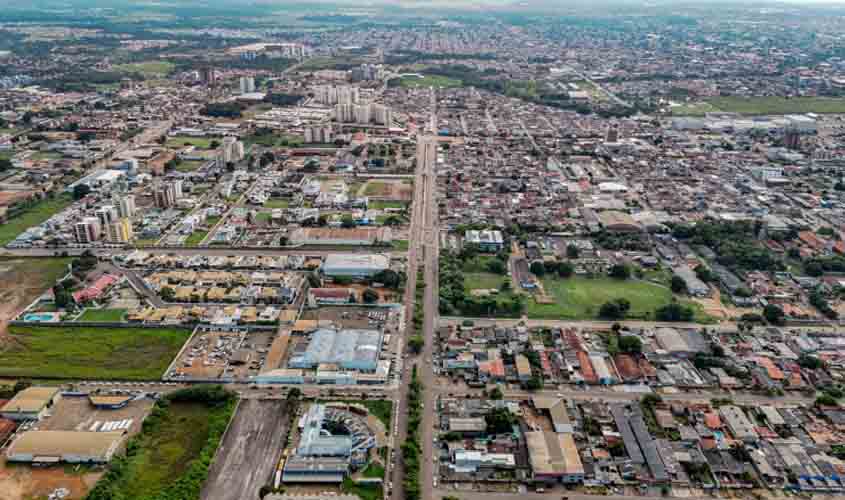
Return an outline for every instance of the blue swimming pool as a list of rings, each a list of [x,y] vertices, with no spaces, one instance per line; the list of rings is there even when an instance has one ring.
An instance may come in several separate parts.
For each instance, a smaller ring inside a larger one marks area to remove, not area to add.
[[[52,313],[31,313],[24,316],[24,321],[33,322],[45,322],[52,321],[54,317]]]

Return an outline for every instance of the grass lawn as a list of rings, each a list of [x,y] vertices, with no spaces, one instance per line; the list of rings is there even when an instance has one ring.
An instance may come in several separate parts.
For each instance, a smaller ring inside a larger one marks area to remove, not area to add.
[[[0,226],[0,246],[4,246],[13,240],[21,233],[28,228],[39,224],[45,221],[55,214],[61,211],[73,203],[71,196],[67,194],[64,194],[43,200],[26,209],[22,212]]]
[[[407,88],[434,87],[460,87],[464,83],[460,80],[443,76],[430,75],[426,75],[421,78],[414,76],[410,76],[402,77],[399,82],[400,86]]]
[[[655,309],[671,302],[672,294],[669,289],[639,280],[627,280],[623,281],[610,278],[592,278],[575,277],[567,279],[544,279],[543,284],[547,294],[556,298],[556,304],[538,304],[533,300],[528,300],[526,304],[528,317],[542,319],[589,319],[596,318],[600,307],[605,302],[619,298],[630,300],[631,306],[628,319],[646,318],[652,314]]]
[[[790,98],[782,97],[718,97],[705,100],[707,103],[722,111],[753,115],[804,113],[810,112],[817,113],[845,113],[845,99],[841,98],[809,97],[794,97]]]
[[[195,160],[183,160],[176,166],[175,170],[179,172],[188,173],[198,170],[201,167],[206,163],[205,161]]]
[[[114,69],[117,71],[128,73],[137,73],[142,75],[145,77],[153,77],[167,75],[175,68],[174,64],[168,61],[147,61],[143,62],[118,65]]]
[[[347,478],[343,481],[341,490],[345,493],[355,495],[361,498],[361,500],[379,500],[383,498],[382,484],[356,484],[349,478]]]
[[[464,273],[464,285],[467,290],[488,289],[499,289],[502,284],[505,280],[507,276],[484,272]]]
[[[179,478],[188,468],[190,463],[198,458],[209,436],[209,421],[212,414],[225,411],[225,407],[212,408],[198,403],[172,403],[157,425],[138,439],[139,451],[128,460],[126,473],[113,487],[122,493],[121,498],[128,500],[133,499],[154,498]]]
[[[50,160],[57,160],[62,158],[62,155],[60,153],[52,151],[40,151],[31,155],[30,158],[35,161]]]
[[[407,240],[394,240],[392,243],[393,249],[397,251],[408,251],[409,247],[409,241]]]
[[[373,400],[369,399],[365,400],[324,399],[319,402],[337,402],[341,401],[345,403],[356,404],[366,407],[371,414],[380,420],[388,431],[390,430],[393,406],[391,400]]]
[[[376,463],[370,463],[367,467],[362,473],[363,477],[368,478],[383,478],[385,473],[384,467]]]
[[[187,145],[191,145],[201,149],[210,149],[211,142],[216,139],[201,137],[179,136],[174,136],[168,138],[165,144],[167,147],[174,148],[181,148]]]
[[[256,221],[261,222],[267,222],[271,221],[272,215],[271,213],[267,212],[260,212],[256,214]]]
[[[9,326],[10,342],[6,343],[0,353],[0,376],[15,377],[37,377],[83,379],[115,379],[156,380],[160,378],[178,351],[190,335],[190,330],[173,328],[123,328],[53,327]]]
[[[368,208],[371,209],[382,210],[390,208],[398,209],[402,209],[406,207],[408,203],[401,201],[389,201],[375,200],[368,203]]]
[[[208,235],[209,231],[205,230],[195,230],[192,234],[188,236],[184,242],[184,246],[191,247],[195,247],[199,245],[205,238]]]
[[[82,322],[120,322],[123,318],[126,312],[126,309],[119,308],[117,309],[86,309],[83,314],[76,320]]]
[[[271,198],[264,203],[263,207],[271,209],[284,209],[288,208],[290,204],[290,200],[287,199]]]
[[[136,247],[137,246],[143,247],[144,246],[154,246],[158,241],[158,239],[137,239],[134,243]]]
[[[389,189],[389,184],[385,182],[379,181],[369,181],[366,185],[363,193],[365,196],[382,195]]]
[[[716,107],[709,103],[705,102],[698,103],[687,103],[676,106],[670,108],[672,116],[703,116],[707,113],[720,111]]]

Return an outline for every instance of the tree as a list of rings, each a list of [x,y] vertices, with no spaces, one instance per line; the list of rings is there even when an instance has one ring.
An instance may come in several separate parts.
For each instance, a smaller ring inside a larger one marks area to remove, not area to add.
[[[513,426],[516,422],[516,417],[506,408],[492,408],[485,417],[486,425],[488,434],[502,434],[512,432]]]
[[[265,151],[261,156],[259,162],[261,167],[265,167],[271,164],[275,161],[275,155],[270,151]]]
[[[544,276],[546,270],[543,262],[537,261],[531,263],[529,271],[538,277]]]
[[[642,352],[642,341],[637,337],[628,335],[620,337],[619,342],[619,348],[622,352],[630,354],[638,354]]]
[[[690,307],[682,305],[676,302],[671,303],[659,308],[655,312],[655,317],[658,321],[675,322],[688,322],[692,320],[694,316],[694,310]]]
[[[379,300],[379,295],[376,291],[371,288],[366,288],[362,294],[362,298],[364,303],[369,304],[375,303]]]
[[[647,394],[641,398],[641,405],[648,408],[652,408],[658,404],[662,403],[662,399],[659,395],[651,393],[653,394]]]
[[[566,248],[566,252],[567,258],[572,259],[578,259],[580,256],[580,251],[578,247],[573,243],[569,243]]]
[[[817,397],[814,404],[818,407],[829,406],[838,406],[837,400],[828,394],[824,394],[818,397]]]
[[[575,269],[573,265],[569,262],[560,262],[557,269],[558,275],[562,278],[566,278],[571,277],[574,273]]]
[[[673,293],[680,294],[687,294],[687,284],[684,279],[677,275],[673,275],[671,279],[671,283],[670,287]]]
[[[70,304],[72,303],[72,297],[66,288],[63,283],[58,283],[53,287],[54,301],[57,308],[62,309],[66,308]]]
[[[73,200],[79,200],[85,197],[91,192],[91,187],[86,184],[79,184],[74,187],[73,194]]]
[[[175,290],[170,287],[166,286],[161,288],[160,293],[161,298],[166,302],[171,302],[175,297]]]
[[[424,338],[418,334],[411,337],[408,341],[408,349],[415,354],[419,354],[422,350],[424,346]]]
[[[824,365],[823,361],[816,356],[808,355],[803,355],[799,357],[798,362],[799,366],[809,369],[821,369]]]
[[[630,309],[631,305],[627,299],[619,298],[604,303],[600,308],[598,314],[600,318],[614,320],[624,319]]]
[[[497,258],[487,261],[486,268],[488,271],[494,274],[505,274],[506,270],[506,264],[502,261]]]
[[[524,385],[526,390],[531,391],[537,391],[542,389],[544,384],[542,379],[536,376],[532,376]]]
[[[612,277],[616,279],[625,280],[629,278],[631,274],[631,270],[627,265],[623,264],[616,264],[611,267],[609,274],[611,278]]]
[[[783,325],[785,322],[785,314],[783,310],[778,306],[773,304],[768,304],[764,307],[763,314],[764,318],[770,323],[774,325]]]
[[[356,225],[355,221],[352,216],[347,214],[342,217],[341,222],[341,227],[344,228],[354,228]]]
[[[489,397],[490,399],[495,400],[499,400],[503,399],[504,395],[499,387],[494,387],[490,392]]]
[[[391,269],[385,269],[372,276],[372,283],[382,283],[386,288],[396,289],[400,287],[404,279],[403,275]]]
[[[9,158],[0,158],[0,173],[4,172],[11,169],[14,166]]]
[[[32,382],[28,380],[22,379],[16,382],[13,387],[13,392],[16,394],[32,386]]]
[[[718,279],[711,270],[702,264],[695,268],[695,272],[698,278],[703,282],[708,283],[714,282]]]

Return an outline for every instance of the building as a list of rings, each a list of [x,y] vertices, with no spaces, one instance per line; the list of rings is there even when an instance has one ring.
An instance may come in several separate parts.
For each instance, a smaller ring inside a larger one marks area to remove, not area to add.
[[[133,227],[129,219],[123,218],[106,225],[106,238],[109,243],[126,243],[132,241],[134,236]]]
[[[95,216],[99,219],[102,229],[113,222],[117,221],[118,213],[114,206],[107,205],[99,208],[95,211]]]
[[[120,197],[117,203],[118,213],[119,217],[124,218],[131,218],[135,215],[136,211],[135,198],[133,195],[126,195],[121,197]]]
[[[337,330],[324,328],[316,331],[312,334],[305,352],[293,356],[288,363],[288,368],[312,369],[321,364],[337,364],[341,369],[368,372],[373,372],[377,369],[379,354],[382,348],[383,334],[378,330]]]
[[[34,420],[39,420],[54,403],[59,400],[61,396],[58,388],[52,387],[30,387],[19,392],[0,409],[0,417],[13,421]]]
[[[748,442],[755,442],[759,438],[753,424],[748,418],[740,407],[731,405],[720,407],[720,413],[727,427],[735,438]]]
[[[683,279],[686,284],[688,293],[693,296],[700,297],[708,296],[710,294],[710,290],[707,284],[702,281],[690,267],[685,264],[683,264],[672,268],[673,273]]]
[[[304,131],[304,142],[310,144],[326,144],[334,142],[334,135],[330,126],[312,126],[310,127],[306,127]]]
[[[77,222],[74,227],[74,232],[76,241],[81,244],[89,244],[98,241],[101,235],[101,227],[100,220],[96,217],[84,217],[81,221]]]
[[[13,440],[6,453],[7,460],[11,462],[20,462],[50,464],[59,463],[108,463],[119,448],[124,432],[52,431],[29,431],[22,434]]]
[[[571,484],[583,482],[585,472],[572,434],[566,433],[557,433],[549,431],[531,431],[525,433],[526,442],[529,460],[532,470],[534,481],[559,482]]]
[[[161,183],[156,186],[153,191],[154,200],[156,207],[164,209],[172,207],[176,205],[176,202],[182,197],[181,181],[174,181],[176,182]]]
[[[335,105],[334,110],[334,120],[340,123],[353,123],[363,125],[373,124],[377,125],[388,126],[392,125],[392,111],[390,107],[380,104],[372,103],[357,105],[340,103]]]
[[[392,241],[392,228],[385,227],[328,228],[320,227],[303,227],[292,231],[289,242],[294,245],[373,245],[377,243],[388,243]]]
[[[223,138],[221,159],[226,163],[234,163],[243,159],[245,154],[243,143],[234,137],[228,136]]]
[[[254,77],[250,76],[241,76],[239,81],[240,91],[241,94],[247,94],[255,92],[255,82]]]
[[[674,328],[665,327],[654,330],[655,338],[660,347],[669,354],[683,358],[687,358],[692,356],[697,352],[702,351],[706,349],[706,343],[702,337],[697,332],[689,330],[681,330]]]
[[[453,457],[453,464],[449,465],[455,472],[464,473],[473,473],[477,472],[481,469],[514,469],[516,464],[514,455],[509,453],[491,453],[474,450],[455,450]]]
[[[314,100],[318,103],[330,106],[335,105],[352,105],[360,103],[359,87],[349,86],[321,85],[314,88]]]
[[[503,249],[504,243],[503,237],[501,231],[495,230],[483,230],[479,231],[475,230],[470,230],[465,233],[464,243],[474,244],[479,246],[482,252],[497,252]]]
[[[528,381],[532,376],[532,371],[530,363],[526,356],[520,354],[515,357],[515,362],[517,374],[518,379],[522,382]]]
[[[328,277],[337,277],[341,276],[346,277],[363,278],[370,277],[382,271],[389,269],[390,260],[388,256],[384,254],[329,254],[325,259],[321,269],[322,273]]]

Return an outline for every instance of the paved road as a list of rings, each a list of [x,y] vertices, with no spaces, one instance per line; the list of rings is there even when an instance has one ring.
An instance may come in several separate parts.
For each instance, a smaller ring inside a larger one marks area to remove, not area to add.
[[[641,496],[621,495],[591,495],[571,492],[558,488],[553,491],[542,493],[527,492],[525,493],[501,493],[479,492],[469,492],[442,490],[438,490],[432,498],[437,499],[441,499],[447,496],[451,496],[456,497],[460,500],[545,500],[555,499],[559,500],[561,496],[565,496],[570,500],[595,500],[598,498],[605,498],[611,500],[665,500],[667,497],[659,496],[651,496],[645,495]],[[708,496],[684,496],[683,500],[713,500],[714,497]]]

